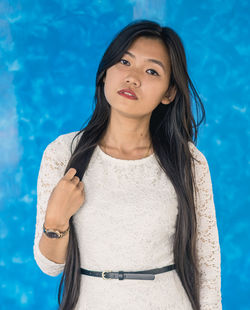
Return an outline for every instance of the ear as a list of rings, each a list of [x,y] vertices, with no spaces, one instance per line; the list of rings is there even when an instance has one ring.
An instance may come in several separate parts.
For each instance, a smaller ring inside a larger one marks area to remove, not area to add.
[[[169,90],[168,90],[164,96],[161,101],[162,104],[170,104],[174,99],[176,95],[177,91],[175,86],[174,86]]]

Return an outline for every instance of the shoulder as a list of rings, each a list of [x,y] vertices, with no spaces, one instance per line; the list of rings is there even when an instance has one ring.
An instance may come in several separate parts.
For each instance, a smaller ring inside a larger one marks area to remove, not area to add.
[[[75,141],[79,139],[76,139],[78,138],[74,139],[77,134],[78,134],[79,131],[74,131],[72,132],[60,135],[53,140],[48,144],[46,148],[50,149],[55,148],[59,148],[61,147],[66,148],[70,148],[73,138],[75,143],[74,144],[78,141]],[[76,136],[79,137],[79,136],[80,135]]]
[[[192,141],[189,141],[188,143],[189,149],[195,161],[196,162],[200,164],[208,163],[207,162],[207,160],[205,156],[197,147]]]
[[[61,159],[65,159],[70,157],[71,155],[71,143],[73,150],[76,145],[80,137],[80,133],[78,136],[79,131],[74,131],[72,132],[60,135],[55,139],[50,142],[45,149],[44,152],[45,155],[53,155],[54,158]]]
[[[194,173],[194,177],[197,183],[200,183],[197,185],[201,185],[201,184],[205,185],[209,187],[211,183],[211,178],[209,165],[207,159],[203,153],[197,148],[193,142],[188,142],[190,151],[193,158],[191,166]]]

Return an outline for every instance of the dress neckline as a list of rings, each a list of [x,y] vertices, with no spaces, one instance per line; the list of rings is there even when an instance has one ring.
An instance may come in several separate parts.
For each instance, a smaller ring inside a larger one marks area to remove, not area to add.
[[[100,155],[104,158],[111,162],[118,163],[136,164],[139,163],[137,164],[145,163],[151,161],[155,154],[154,152],[146,157],[145,157],[138,159],[124,159],[116,158],[104,152],[98,144],[97,145],[97,149]]]

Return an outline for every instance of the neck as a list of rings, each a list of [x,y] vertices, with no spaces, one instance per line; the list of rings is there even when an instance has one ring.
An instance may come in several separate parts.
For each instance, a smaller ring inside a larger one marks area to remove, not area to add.
[[[110,117],[110,120],[106,130],[99,142],[100,145],[110,149],[122,153],[130,153],[138,151],[142,151],[146,149],[150,149],[152,143],[149,128],[149,117],[144,117],[139,123],[137,119],[125,119],[118,116],[114,117]],[[111,116],[113,115],[111,112]]]

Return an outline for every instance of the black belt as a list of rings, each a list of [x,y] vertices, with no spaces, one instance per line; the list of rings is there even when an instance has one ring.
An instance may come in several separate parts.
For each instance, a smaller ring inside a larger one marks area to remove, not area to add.
[[[90,276],[101,277],[104,279],[117,279],[121,280],[126,279],[133,279],[150,280],[154,280],[155,276],[154,275],[172,270],[176,268],[175,264],[171,265],[170,265],[160,268],[142,271],[130,272],[120,271],[116,272],[108,270],[104,271],[91,271],[86,269],[80,268],[81,275],[82,274],[88,275]]]

